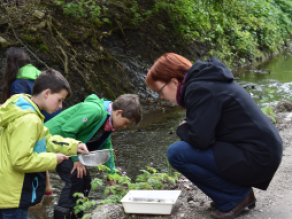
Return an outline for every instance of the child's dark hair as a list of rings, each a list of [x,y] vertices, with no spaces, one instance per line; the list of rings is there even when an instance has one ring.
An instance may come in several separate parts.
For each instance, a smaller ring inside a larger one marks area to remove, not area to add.
[[[52,93],[58,93],[63,89],[67,91],[68,93],[67,98],[70,98],[72,94],[72,92],[70,86],[68,82],[63,75],[59,72],[53,69],[48,69],[50,70],[43,71],[38,77],[35,81],[33,88],[32,95],[33,96],[35,96],[39,94],[43,91],[47,89],[50,89]]]
[[[114,111],[119,110],[123,110],[123,112],[122,117],[127,118],[137,125],[140,121],[142,116],[142,111],[138,95],[132,94],[125,94],[120,96],[114,101],[112,106]]]
[[[20,68],[21,68],[26,65],[31,63],[30,57],[27,55],[23,49],[14,47],[12,47],[7,50],[7,58],[5,67],[4,72],[4,79],[3,98],[3,102],[5,102],[10,96],[10,91],[11,85],[16,79],[17,74]]]

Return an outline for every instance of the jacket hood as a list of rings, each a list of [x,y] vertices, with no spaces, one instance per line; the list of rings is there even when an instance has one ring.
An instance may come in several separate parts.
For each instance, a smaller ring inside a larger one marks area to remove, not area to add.
[[[19,79],[25,79],[36,80],[36,78],[40,75],[41,71],[40,71],[35,67],[31,64],[28,64],[26,65],[21,68],[20,69],[18,73],[17,74],[16,78]]]
[[[14,121],[16,119],[27,114],[35,114],[39,116],[44,121],[44,117],[40,111],[38,107],[31,99],[30,95],[24,94],[17,94],[8,99],[1,107],[0,110],[0,126],[2,127],[6,127],[9,123]]]
[[[103,100],[99,98],[98,97],[97,95],[93,94],[92,94],[87,97],[86,98],[84,101],[85,102],[91,102],[99,104],[103,103]]]
[[[234,80],[234,77],[231,71],[221,62],[215,57],[214,56],[209,59],[205,63],[200,60],[197,60],[193,66],[190,69],[187,74],[188,74],[185,80],[185,85],[189,84],[191,82],[199,80],[215,81],[230,82]]]
[[[92,94],[88,96],[84,101],[85,102],[91,102],[96,104],[100,104],[99,105],[107,110],[108,108],[109,103],[112,103],[112,101],[107,101],[106,99],[102,99],[98,98],[98,96],[94,94]]]

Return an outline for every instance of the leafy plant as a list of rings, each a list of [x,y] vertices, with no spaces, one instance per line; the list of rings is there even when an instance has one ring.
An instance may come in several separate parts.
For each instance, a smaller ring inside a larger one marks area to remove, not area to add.
[[[93,208],[101,204],[112,203],[120,203],[121,199],[127,194],[129,190],[136,190],[140,189],[145,190],[154,190],[161,189],[166,186],[170,184],[175,184],[175,181],[179,178],[179,173],[175,172],[172,172],[172,176],[166,173],[161,173],[153,167],[153,163],[146,166],[146,170],[140,170],[142,174],[138,175],[135,183],[131,182],[131,179],[127,175],[127,173],[120,168],[115,169],[116,174],[109,174],[105,173],[110,169],[102,164],[97,166],[100,171],[104,172],[104,178],[117,182],[112,186],[106,187],[104,191],[104,195],[108,195],[105,199],[101,200],[91,200],[82,193],[76,193],[72,196],[79,197],[74,208],[76,214],[81,211],[85,211]],[[93,191],[94,190],[99,187],[103,186],[103,179],[96,178],[91,181]],[[90,214],[85,214],[83,217],[84,218]]]
[[[77,17],[81,16],[84,17],[88,17],[89,15],[92,17],[98,17],[100,14],[101,9],[100,6],[97,5],[96,1],[90,0],[80,0],[75,2],[71,2],[65,3],[64,0],[59,0],[54,2],[57,4],[63,7],[63,12],[68,15],[70,15],[77,18]]]
[[[274,110],[274,108],[271,104],[273,97],[274,99],[274,94],[276,90],[276,89],[267,88],[263,88],[267,91],[268,96],[267,98],[263,98],[260,102],[270,102],[262,108],[261,109],[264,114],[269,118],[270,118],[273,123],[275,124],[276,122],[276,115],[273,110]]]

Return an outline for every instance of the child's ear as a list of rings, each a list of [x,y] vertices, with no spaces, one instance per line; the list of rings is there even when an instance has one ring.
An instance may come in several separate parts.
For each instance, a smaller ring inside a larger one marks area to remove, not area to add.
[[[45,89],[43,92],[45,98],[47,98],[50,93],[51,95],[51,89]]]
[[[122,118],[123,110],[117,110],[115,111],[116,115],[117,116],[121,116]]]

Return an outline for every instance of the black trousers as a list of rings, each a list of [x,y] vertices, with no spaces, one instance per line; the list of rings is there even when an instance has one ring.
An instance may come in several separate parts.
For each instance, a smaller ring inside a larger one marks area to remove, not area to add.
[[[66,208],[72,209],[75,207],[78,197],[73,197],[73,193],[79,192],[84,193],[85,196],[89,196],[88,195],[91,189],[91,177],[88,170],[86,169],[87,173],[85,177],[83,174],[83,178],[77,178],[77,170],[75,170],[72,174],[70,173],[73,167],[73,163],[70,159],[62,162],[61,164],[57,165],[57,172],[61,178],[66,184],[63,188],[61,192],[59,200],[58,205],[59,206]]]

